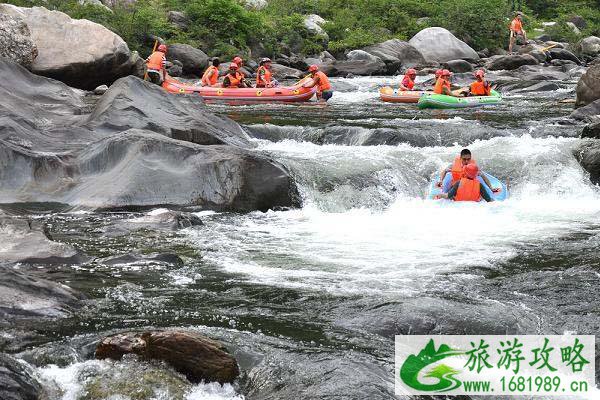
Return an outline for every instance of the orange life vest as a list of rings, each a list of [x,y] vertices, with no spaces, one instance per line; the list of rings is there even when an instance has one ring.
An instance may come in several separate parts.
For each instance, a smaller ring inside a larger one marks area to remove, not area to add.
[[[464,166],[462,163],[461,157],[459,156],[457,157],[456,157],[452,165],[451,170],[452,178],[451,185],[452,185],[464,177]],[[476,164],[476,162],[473,158],[469,162],[469,164]]]
[[[321,71],[317,71],[315,74],[316,77],[318,77],[318,88],[319,92],[322,92],[326,90],[330,90],[331,89],[331,85],[327,76]]]
[[[441,77],[436,81],[434,88],[434,93],[439,94],[444,94],[443,87],[447,87],[449,91],[450,89],[451,91],[451,86],[449,81]]]
[[[461,178],[459,185],[454,201],[479,201],[481,197],[480,190],[480,183],[478,179]]]
[[[413,89],[415,84],[413,80],[407,75],[405,75],[402,82],[402,85],[410,90],[412,90]]]
[[[241,83],[244,78],[244,75],[237,71],[233,74],[229,73],[225,76],[228,78],[229,82],[230,83],[228,87],[239,87]]]
[[[206,86],[212,86],[216,84],[218,82],[219,74],[218,68],[213,65],[212,65],[207,68],[202,77],[202,83]],[[208,76],[211,71],[214,71],[210,77]]]
[[[484,81],[475,81],[477,82],[473,82],[470,86],[470,92],[472,95],[479,96],[489,96],[491,92],[491,86],[488,82]]]
[[[164,63],[166,60],[165,54],[161,52],[157,51],[156,51],[148,58],[147,65],[147,69],[152,70],[161,71],[164,67]]]
[[[522,23],[519,19],[515,18],[514,18],[511,23],[510,28],[511,31],[517,33],[517,34],[521,34],[523,30]]]
[[[270,84],[271,84],[272,79],[272,75],[271,71],[264,66],[260,66],[257,71],[257,82],[256,86],[259,87],[266,87]]]

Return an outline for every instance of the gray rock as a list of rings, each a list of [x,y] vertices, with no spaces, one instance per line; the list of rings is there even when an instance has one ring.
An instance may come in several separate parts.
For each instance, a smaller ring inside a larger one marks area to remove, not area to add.
[[[196,205],[214,209],[246,211],[279,207],[293,207],[299,204],[297,188],[285,168],[265,156],[243,149],[252,147],[246,133],[234,121],[209,113],[197,96],[172,95],[157,86],[133,77],[123,78],[112,85],[89,115],[79,115],[86,107],[82,99],[84,94],[73,90],[59,82],[32,75],[16,64],[0,61],[0,73],[5,79],[0,82],[0,119],[7,121],[0,135],[0,158],[4,163],[0,173],[0,202],[10,203],[33,202],[53,202],[97,208],[156,205],[161,204]]]
[[[286,79],[299,79],[303,77],[304,73],[296,68],[287,67],[273,62],[272,67],[272,72],[274,77],[279,80]]]
[[[377,62],[382,60],[378,57],[373,55],[365,51],[361,50],[353,50],[346,54],[346,56],[347,60],[352,61],[356,61]]]
[[[144,265],[153,264],[167,264],[173,266],[182,266],[184,262],[177,254],[171,253],[159,253],[143,254],[131,253],[122,255],[109,257],[96,260],[96,262],[106,265],[110,265],[114,266],[123,265],[140,264]]]
[[[419,50],[427,62],[445,62],[458,59],[468,59],[479,60],[478,54],[468,45],[454,36],[451,32],[443,28],[438,27],[434,27],[424,29],[415,35],[408,43]]]
[[[557,83],[553,82],[537,82],[530,86],[525,87],[517,90],[514,92],[524,93],[533,92],[554,91],[560,89],[560,87]]]
[[[167,14],[167,19],[172,25],[181,30],[187,30],[189,26],[190,22],[189,18],[187,17],[185,13],[177,11],[169,11]]]
[[[538,65],[539,63],[537,59],[530,55],[525,54],[523,55],[517,55],[497,56],[492,58],[490,64],[488,64],[488,69],[493,70],[513,70],[518,68],[524,65]]]
[[[3,217],[0,220],[0,241],[2,245],[0,248],[0,259],[4,261],[13,263],[18,262],[24,263],[47,264],[71,264],[81,262],[83,259],[73,247],[69,245],[52,241],[41,230],[32,228],[30,222],[23,219]]]
[[[0,4],[0,13],[22,18],[27,24],[31,33],[31,39],[37,47],[39,54],[32,64],[31,69],[34,73],[60,80],[74,87],[91,90],[102,84],[110,84],[120,77],[128,75],[132,70],[131,53],[127,45],[120,37],[101,25],[85,20],[72,19],[66,14],[56,11],[50,11],[43,7],[23,8],[5,4]]]
[[[146,70],[146,64],[144,59],[140,57],[139,53],[137,51],[133,51],[131,56],[131,60],[132,68],[130,74],[139,78],[143,78],[145,74]]]
[[[600,38],[595,36],[591,36],[583,39],[579,44],[580,53],[584,55],[591,56],[596,56],[600,54]]]
[[[164,209],[158,209],[147,213],[141,217],[123,220],[118,221],[112,224],[106,229],[105,233],[110,236],[123,236],[142,229],[165,231],[174,231],[187,228],[194,226],[202,226],[203,222],[199,217],[191,213]]]
[[[336,61],[336,59],[332,54],[327,51],[322,51],[319,55],[320,60],[323,61]]]
[[[327,21],[320,16],[315,14],[310,14],[305,17],[304,22],[305,27],[309,32],[323,36],[327,40],[329,39],[328,35],[324,29],[323,30],[322,25]]]
[[[566,24],[575,34],[580,35],[581,33],[580,29],[572,22],[568,21]],[[565,39],[564,37],[563,40]]]
[[[25,364],[6,354],[0,352],[0,398],[3,400],[41,400],[47,397],[40,383],[37,381],[31,368]]]
[[[472,64],[464,60],[450,60],[450,61],[443,63],[444,67],[455,73],[459,73],[472,72],[474,69]]]
[[[571,52],[565,49],[559,49],[553,48],[548,51],[549,56],[554,60],[567,60],[572,61],[579,65],[581,64],[581,61]]]
[[[600,141],[596,139],[584,139],[573,151],[575,157],[583,168],[590,173],[590,180],[596,184],[600,183]]]
[[[397,39],[391,39],[384,42],[376,44],[363,48],[363,50],[371,54],[380,58],[387,66],[387,74],[395,74],[398,70],[405,69],[425,64],[426,62],[422,54],[414,47],[408,43]]]
[[[327,74],[333,76],[340,76],[345,77],[349,75],[365,76],[380,75],[384,75],[387,70],[386,64],[380,60],[374,61],[338,61],[332,64],[330,71],[326,72],[326,65],[321,65],[320,68]]]
[[[591,103],[599,99],[600,99],[600,63],[595,65],[592,65],[580,79],[576,88],[576,107],[580,107]]]
[[[22,65],[30,70],[33,63],[38,54],[37,47],[32,40],[30,32],[26,23],[22,18],[0,13],[0,43],[3,43],[0,47],[0,56]]]
[[[245,3],[246,8],[254,10],[261,10],[268,6],[268,1],[266,0],[244,0],[244,5]]]
[[[168,74],[172,77],[181,77],[183,74],[183,67],[177,63],[173,63],[166,68]]]
[[[94,89],[94,94],[99,95],[103,95],[109,89],[107,85],[101,85]]]
[[[582,132],[581,137],[583,138],[587,138],[600,139],[600,114],[597,122],[595,122],[591,123],[585,126]]]
[[[575,15],[571,17],[569,21],[570,22],[576,27],[580,30],[586,29],[588,25],[586,21],[582,16],[578,15]]]
[[[596,118],[600,117],[600,98],[584,106],[578,108],[571,113],[571,118],[578,120],[591,122],[595,120]]]
[[[183,74],[188,75],[201,76],[208,65],[208,56],[201,50],[186,44],[172,44],[168,46],[167,59],[170,61],[178,60],[182,64]]]

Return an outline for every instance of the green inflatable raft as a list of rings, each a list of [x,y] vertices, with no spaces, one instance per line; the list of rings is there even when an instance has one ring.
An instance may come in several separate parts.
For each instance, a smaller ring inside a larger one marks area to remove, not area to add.
[[[502,98],[500,93],[492,89],[491,96],[485,96],[455,97],[446,95],[434,94],[425,95],[420,98],[418,102],[418,107],[421,109],[431,108],[436,109],[447,109],[462,108],[475,107],[487,105],[493,105],[501,103]]]

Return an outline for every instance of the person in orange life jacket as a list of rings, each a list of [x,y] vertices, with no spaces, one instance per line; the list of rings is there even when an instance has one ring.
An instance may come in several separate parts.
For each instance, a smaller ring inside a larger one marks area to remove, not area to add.
[[[414,90],[416,75],[417,74],[415,69],[410,68],[406,72],[398,88],[402,91],[410,91]]]
[[[437,69],[435,73],[435,78],[433,82],[434,89],[437,82],[437,81],[441,76],[443,72],[443,69]]]
[[[223,87],[228,88],[241,88],[248,87],[245,82],[243,74],[239,70],[239,66],[235,63],[231,62],[229,66],[228,74],[224,77],[223,82]]]
[[[239,68],[242,68],[244,66],[244,62],[242,58],[238,56],[237,56],[231,61],[236,64],[237,64]]]
[[[485,74],[483,70],[477,70],[474,75],[477,80],[470,85],[469,91],[469,95],[474,96],[490,96],[492,88],[490,83],[485,80]]]
[[[320,72],[317,65],[310,65],[309,70],[310,76],[312,77],[312,81],[304,84],[303,87],[309,88],[312,87],[317,86],[317,98],[321,101],[327,101],[333,96],[333,92],[331,89],[331,85],[327,76],[321,71]]]
[[[440,175],[440,179],[436,186],[442,187],[442,191],[445,192],[447,191],[447,187],[445,188],[443,187],[445,178],[448,173],[452,173],[452,178],[450,183],[450,187],[453,185],[463,177],[463,171],[465,166],[473,164],[477,165],[475,160],[472,157],[471,151],[468,149],[463,149],[460,154],[449,167],[443,170]],[[494,193],[499,191],[500,189],[492,187],[491,183],[485,174],[479,174],[485,183]]]
[[[220,61],[218,58],[214,58],[211,64],[205,71],[202,77],[201,82],[201,86],[205,86],[216,87],[218,84],[219,75],[218,66],[220,65]]]
[[[434,87],[434,94],[442,94],[450,96],[454,96],[451,90],[451,86],[450,81],[451,74],[449,70],[443,69],[440,76],[437,80]]]
[[[527,35],[524,29],[523,30],[522,17],[523,16],[522,12],[517,12],[515,16],[510,25],[510,35],[508,52],[511,53],[514,45],[516,41],[519,36],[523,37],[524,41],[528,43]]]
[[[475,164],[467,164],[464,168],[463,177],[453,185],[447,193],[443,193],[438,197],[445,198],[456,201],[467,201],[478,202],[483,198],[486,202],[490,202],[494,201],[483,186],[478,180],[479,172],[479,167]]]
[[[263,58],[260,62],[258,70],[257,69],[256,80],[257,80],[256,85],[257,88],[268,88],[273,87],[278,85],[278,82],[272,78],[271,65],[271,60],[268,58]]]
[[[166,60],[167,46],[163,44],[158,46],[157,50],[150,55],[146,60],[147,74],[151,81],[152,82],[158,85],[162,84],[166,77]]]

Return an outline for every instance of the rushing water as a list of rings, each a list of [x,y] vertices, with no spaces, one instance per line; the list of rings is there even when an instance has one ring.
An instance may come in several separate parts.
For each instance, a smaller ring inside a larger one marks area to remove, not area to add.
[[[198,212],[206,225],[174,233],[141,231],[124,237],[105,234],[115,222],[140,217],[139,213],[42,214],[37,217],[49,224],[54,239],[71,243],[94,257],[154,252],[179,254],[184,262],[94,263],[38,270],[91,296],[85,310],[74,318],[39,330],[51,340],[21,354],[34,365],[57,399],[103,398],[89,395],[94,390],[113,399],[136,398],[126,384],[134,377],[140,381],[147,399],[297,399],[393,399],[393,339],[395,334],[443,333],[448,334],[561,334],[567,331],[594,335],[600,327],[600,304],[595,293],[600,282],[600,258],[596,250],[600,241],[600,193],[573,157],[579,128],[564,121],[571,108],[557,101],[572,94],[573,84],[557,92],[507,96],[504,104],[494,108],[453,111],[418,111],[415,107],[379,103],[376,88],[393,81],[385,78],[336,79],[335,83],[340,90],[328,106],[300,105],[212,106],[215,111],[236,119],[256,138],[257,150],[268,154],[287,166],[299,184],[304,203],[302,209],[243,214]],[[240,362],[242,377],[236,385],[190,385],[166,368],[129,360],[119,363],[89,360],[95,341],[104,334],[137,327],[187,327],[223,341]],[[511,196],[507,202],[487,204],[452,204],[423,200],[432,175],[446,166],[463,147],[469,147],[483,169],[509,183]]]

